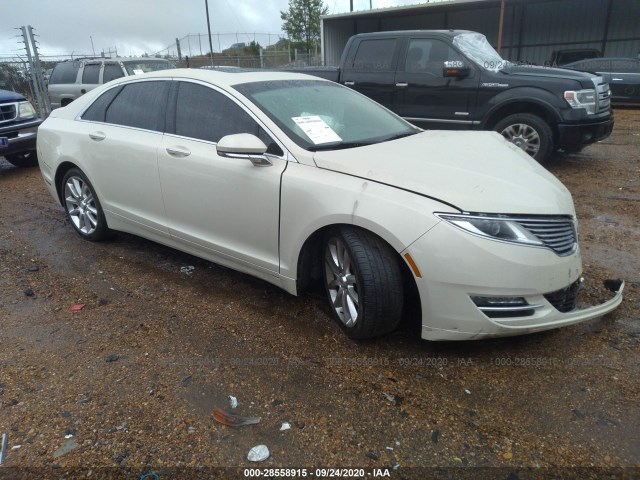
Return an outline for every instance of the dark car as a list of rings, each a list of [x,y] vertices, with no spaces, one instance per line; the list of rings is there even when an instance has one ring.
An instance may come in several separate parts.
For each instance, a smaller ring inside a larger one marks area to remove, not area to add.
[[[7,90],[0,90],[0,156],[4,156],[8,161],[18,167],[33,166],[37,165],[36,142],[37,128],[43,122],[38,117],[32,105],[23,95]]]
[[[601,58],[588,59],[564,65],[563,68],[597,73],[603,77],[605,81],[609,83],[612,94],[612,102],[618,104],[640,104],[640,59],[628,58],[615,58],[605,57]]]
[[[581,60],[602,57],[602,53],[596,49],[566,49],[562,50],[553,51],[548,66],[561,66]]]

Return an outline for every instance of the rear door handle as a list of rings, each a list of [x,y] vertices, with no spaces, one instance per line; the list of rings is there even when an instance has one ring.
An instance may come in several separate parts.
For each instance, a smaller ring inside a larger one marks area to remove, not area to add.
[[[408,87],[408,83],[404,82],[400,82],[395,84],[395,86],[399,88],[404,88]]]
[[[106,138],[106,134],[104,132],[98,131],[96,132],[90,133],[89,136],[92,140],[97,141],[101,141],[105,139]]]
[[[612,78],[613,81],[623,81],[623,79],[621,78]]]
[[[355,82],[353,81],[345,81],[344,84],[346,86],[354,86],[355,84]]]
[[[168,154],[172,156],[177,158],[181,158],[189,156],[191,154],[190,150],[185,147],[177,146],[173,147],[167,147],[166,150]]]

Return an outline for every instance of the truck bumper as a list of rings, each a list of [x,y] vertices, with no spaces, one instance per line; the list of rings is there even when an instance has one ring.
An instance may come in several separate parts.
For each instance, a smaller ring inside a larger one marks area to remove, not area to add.
[[[613,115],[607,119],[594,123],[572,124],[559,124],[558,127],[559,134],[558,145],[561,148],[573,151],[579,150],[585,146],[608,138],[613,130],[614,122]]]
[[[6,145],[2,146],[5,142],[0,143],[0,156],[30,152],[36,150],[37,129],[42,122],[40,119],[33,121],[0,128],[0,137],[6,137]]]

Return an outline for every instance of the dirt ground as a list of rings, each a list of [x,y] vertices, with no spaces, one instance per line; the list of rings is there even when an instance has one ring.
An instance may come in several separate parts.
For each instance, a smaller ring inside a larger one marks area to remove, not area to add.
[[[246,478],[245,468],[307,468],[307,476],[325,478],[339,473],[371,479],[378,469],[388,469],[392,478],[640,478],[640,109],[617,109],[614,135],[576,155],[559,155],[548,168],[571,189],[578,213],[586,283],[584,298],[602,296],[598,286],[606,277],[626,280],[625,299],[617,311],[599,320],[540,334],[480,342],[438,343],[423,341],[410,321],[389,337],[359,344],[346,338],[332,320],[321,291],[296,298],[266,283],[136,237],[120,233],[111,241],[95,244],[81,240],[47,192],[38,169],[16,169],[0,159],[0,432],[8,435],[6,456],[0,478]],[[229,394],[238,398],[237,414],[262,418],[259,424],[234,428],[218,424],[211,415],[215,407],[229,408]],[[247,452],[259,443],[267,445],[271,456],[261,464],[247,461]],[[322,468],[365,469],[337,473]],[[271,477],[285,476],[283,472],[270,471]],[[70,311],[77,304],[86,304],[80,311]],[[288,474],[303,477],[301,469]],[[283,421],[292,427],[281,432]]]

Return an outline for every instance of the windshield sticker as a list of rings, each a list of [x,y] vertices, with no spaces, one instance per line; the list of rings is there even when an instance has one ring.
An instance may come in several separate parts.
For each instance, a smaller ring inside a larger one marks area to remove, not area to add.
[[[136,75],[139,75],[144,74],[144,71],[141,69],[133,69],[133,73]]]
[[[292,119],[303,131],[315,145],[343,141],[330,126],[319,116],[315,115],[308,116],[292,117]]]

